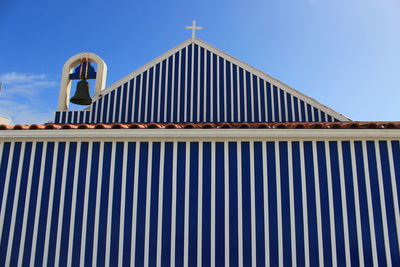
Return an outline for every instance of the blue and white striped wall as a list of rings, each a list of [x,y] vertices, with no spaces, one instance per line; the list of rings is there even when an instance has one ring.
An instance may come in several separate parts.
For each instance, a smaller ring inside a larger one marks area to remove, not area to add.
[[[89,111],[57,111],[55,115],[55,123],[67,123],[162,122],[307,122],[321,122],[348,121],[346,117],[330,109],[243,63],[195,38],[193,42],[189,41],[162,56],[125,78],[106,89],[102,96],[95,99]]]
[[[194,139],[185,141],[175,139],[115,138],[93,140],[61,138],[55,134],[50,140],[31,140],[3,141],[0,146],[0,266],[400,266],[399,246],[400,220],[399,212],[400,166],[400,139],[368,138],[335,140],[331,138],[293,138],[289,140],[261,138]],[[119,130],[101,130],[105,136]]]

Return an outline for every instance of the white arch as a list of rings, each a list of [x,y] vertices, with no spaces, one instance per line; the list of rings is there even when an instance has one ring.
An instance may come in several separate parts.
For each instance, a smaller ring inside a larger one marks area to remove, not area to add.
[[[72,57],[67,60],[63,67],[62,74],[62,78],[60,88],[58,110],[68,110],[69,104],[70,93],[71,85],[71,80],[69,79],[69,75],[72,69],[74,69],[77,65],[81,63],[83,58],[87,59],[97,64],[97,70],[94,97],[100,94],[100,93],[105,87],[106,83],[107,67],[104,61],[100,57],[93,53],[87,52],[82,52]]]

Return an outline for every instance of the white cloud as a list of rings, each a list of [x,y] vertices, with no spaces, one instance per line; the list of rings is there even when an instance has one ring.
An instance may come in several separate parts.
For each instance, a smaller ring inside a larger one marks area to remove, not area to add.
[[[2,92],[0,92],[0,114],[11,117],[12,121],[12,124],[20,124],[43,123],[49,121],[52,117],[52,113],[49,109],[49,103],[45,103],[49,100],[45,96],[44,98],[42,90],[57,86],[57,82],[48,78],[46,74],[33,74],[10,72],[11,73],[0,74],[0,81],[3,85]],[[37,103],[41,103],[40,107]]]

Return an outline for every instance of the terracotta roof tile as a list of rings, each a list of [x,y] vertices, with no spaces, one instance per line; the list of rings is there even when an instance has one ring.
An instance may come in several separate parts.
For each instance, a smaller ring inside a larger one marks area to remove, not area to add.
[[[49,130],[66,129],[70,130],[77,129],[400,129],[400,122],[353,122],[297,122],[275,123],[117,123],[77,124],[53,124],[51,123],[42,125],[40,124],[22,125],[18,124],[13,126],[2,124],[0,126],[0,130]]]

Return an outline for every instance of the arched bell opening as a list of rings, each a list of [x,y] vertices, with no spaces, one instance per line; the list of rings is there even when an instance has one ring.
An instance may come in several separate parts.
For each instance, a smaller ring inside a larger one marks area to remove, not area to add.
[[[93,53],[84,52],[76,55],[67,60],[63,67],[62,80],[60,89],[59,104],[58,110],[68,110],[71,102],[71,108],[76,109],[82,109],[82,105],[86,109],[92,103],[92,99],[97,97],[105,87],[107,67],[102,59]]]

